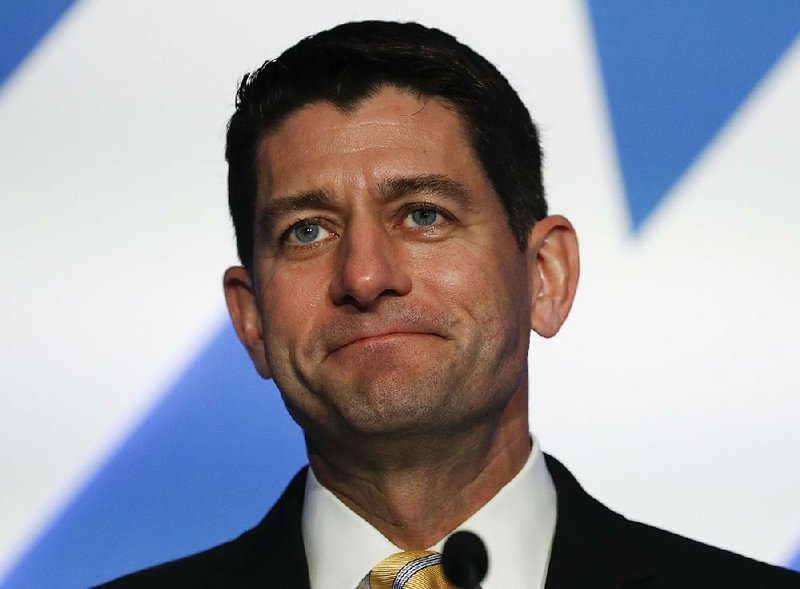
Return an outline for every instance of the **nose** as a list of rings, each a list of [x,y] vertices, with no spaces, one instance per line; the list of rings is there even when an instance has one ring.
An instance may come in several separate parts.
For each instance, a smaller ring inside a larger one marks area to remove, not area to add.
[[[407,271],[407,261],[402,251],[402,245],[390,235],[377,223],[361,223],[349,229],[341,240],[336,269],[330,288],[331,300],[337,305],[352,305],[361,310],[368,310],[386,296],[405,296],[411,289],[411,278]]]

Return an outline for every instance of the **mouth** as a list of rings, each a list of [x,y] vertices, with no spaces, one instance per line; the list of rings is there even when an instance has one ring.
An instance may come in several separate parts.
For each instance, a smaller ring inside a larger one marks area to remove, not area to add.
[[[321,338],[318,342],[323,359],[338,352],[346,352],[350,349],[364,351],[406,352],[416,346],[420,347],[420,353],[424,353],[430,337],[434,337],[433,344],[440,340],[454,339],[456,321],[448,313],[432,309],[416,308],[385,308],[380,315],[372,314],[367,316],[346,314],[336,315],[330,318],[320,329]]]
[[[392,331],[383,333],[371,334],[359,336],[333,348],[330,353],[331,354],[350,348],[361,347],[375,347],[396,345],[409,338],[416,337],[431,336],[440,337],[436,334],[428,332],[406,331]]]

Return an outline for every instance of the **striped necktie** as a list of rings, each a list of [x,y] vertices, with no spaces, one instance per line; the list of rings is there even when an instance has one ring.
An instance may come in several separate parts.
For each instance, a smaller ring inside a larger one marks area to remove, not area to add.
[[[458,589],[446,580],[441,564],[441,553],[426,551],[399,552],[378,563],[360,583],[356,589]]]

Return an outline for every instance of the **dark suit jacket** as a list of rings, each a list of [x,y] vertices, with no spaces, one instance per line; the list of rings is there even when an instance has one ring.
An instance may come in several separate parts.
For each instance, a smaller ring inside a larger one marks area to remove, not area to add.
[[[648,589],[673,588],[677,589],[722,588],[727,589],[800,588],[800,575],[681,537],[640,523],[630,521],[610,510],[588,495],[564,466],[548,455],[546,461],[557,491],[557,521],[545,589],[640,587]],[[234,540],[209,550],[124,577],[103,586],[109,589],[185,587],[198,588],[252,588],[309,589],[307,566],[301,532],[301,517],[305,483],[305,468],[293,479],[280,499],[258,525]]]

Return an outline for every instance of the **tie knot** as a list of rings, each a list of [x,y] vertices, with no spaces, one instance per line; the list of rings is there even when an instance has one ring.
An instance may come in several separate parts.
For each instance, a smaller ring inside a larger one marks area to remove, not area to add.
[[[361,582],[358,589],[457,589],[447,581],[441,565],[441,553],[429,551],[408,551],[391,555],[377,564]]]

